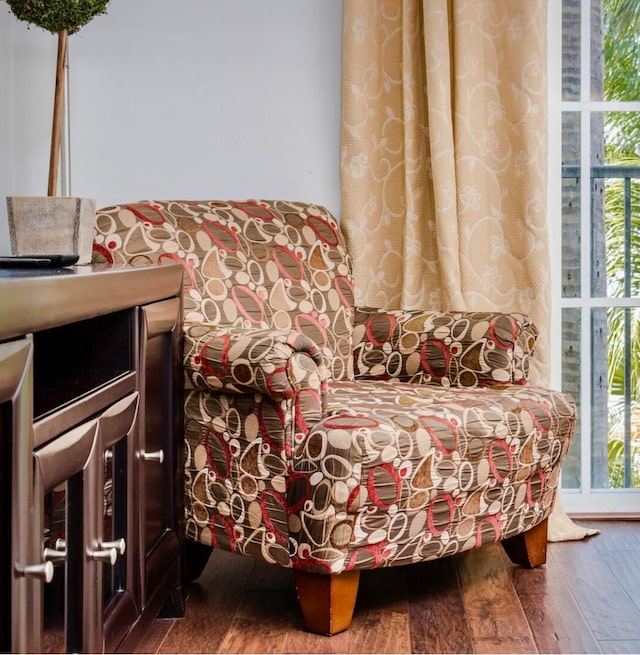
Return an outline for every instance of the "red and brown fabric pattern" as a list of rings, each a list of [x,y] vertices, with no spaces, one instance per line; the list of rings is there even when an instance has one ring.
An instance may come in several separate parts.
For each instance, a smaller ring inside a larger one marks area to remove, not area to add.
[[[281,201],[207,202],[188,202],[168,201],[131,203],[107,208],[97,212],[94,261],[105,261],[117,265],[146,265],[150,263],[177,262],[184,267],[184,320],[187,325],[205,323],[222,326],[295,331],[308,335],[320,349],[333,379],[352,378],[351,336],[353,321],[353,291],[349,256],[344,248],[337,223],[326,209],[314,205]]]
[[[393,378],[414,383],[469,387],[526,383],[537,334],[536,328],[525,315],[514,313],[508,314],[493,312],[454,312],[387,310],[368,308],[356,308],[354,340],[355,377],[387,379]]]
[[[575,422],[575,405],[567,395],[526,384],[537,330],[522,314],[385,310],[355,307],[350,261],[336,220],[322,207],[305,203],[263,201],[147,202],[109,207],[98,212],[94,260],[120,266],[177,261],[184,267],[184,321],[186,524],[188,538],[269,562],[324,573],[402,564],[440,557],[514,535],[543,521],[553,508],[561,463],[569,446]]]

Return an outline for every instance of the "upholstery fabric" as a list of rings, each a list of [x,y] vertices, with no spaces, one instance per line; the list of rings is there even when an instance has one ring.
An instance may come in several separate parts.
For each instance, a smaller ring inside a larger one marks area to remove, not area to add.
[[[94,261],[114,265],[136,265],[175,260],[184,266],[185,498],[187,538],[283,566],[321,573],[403,564],[444,556],[517,534],[543,521],[553,508],[561,462],[570,444],[576,409],[569,396],[528,384],[527,378],[536,336],[535,326],[522,314],[381,310],[354,306],[350,261],[335,219],[322,207],[305,203],[261,201],[147,202],[108,207],[98,212]]]
[[[186,324],[208,323],[259,329],[295,330],[307,335],[320,349],[333,379],[350,379],[353,375],[351,349],[353,287],[350,259],[344,248],[335,219],[326,209],[314,205],[277,201],[209,202],[171,201],[130,203],[98,211],[96,221],[97,234],[94,246],[97,260],[119,265],[140,265],[178,260],[185,268],[184,319]]]
[[[289,505],[300,508],[289,518],[294,566],[324,573],[425,561],[505,539],[539,523],[552,509],[562,459],[566,455],[573,429],[574,407],[563,395],[527,386],[475,389],[449,389],[391,381],[338,382],[331,386],[327,416],[313,428],[305,444],[294,450],[293,471],[300,474],[289,488]]]
[[[187,386],[215,391],[228,391],[240,393],[255,392],[267,394],[275,398],[291,396],[305,386],[316,391],[318,395],[326,390],[327,372],[318,346],[301,333],[270,330],[248,330],[241,328],[226,328],[214,325],[199,324],[188,326],[185,332],[185,347],[184,368]]]
[[[519,313],[501,314],[482,312],[452,312],[387,310],[357,307],[355,315],[354,346],[355,371],[358,377],[391,377],[415,383],[431,383],[450,386],[474,387],[509,383],[524,384],[528,378],[531,359],[537,336],[537,330],[527,317]]]

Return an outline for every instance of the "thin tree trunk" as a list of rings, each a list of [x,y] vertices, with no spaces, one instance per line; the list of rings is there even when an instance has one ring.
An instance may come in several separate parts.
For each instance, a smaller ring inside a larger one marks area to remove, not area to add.
[[[567,298],[579,298],[581,294],[581,209],[580,178],[573,179],[565,178],[562,182],[562,297]],[[581,0],[563,0],[563,25],[562,46],[563,50],[562,87],[563,100],[578,101],[581,94],[580,24],[581,18]],[[581,408],[581,377],[580,373],[581,341],[580,308],[564,308],[562,312],[562,389],[572,394],[576,402],[579,416]],[[581,160],[581,119],[578,111],[565,111],[562,115],[562,165],[579,165]],[[581,424],[578,423],[572,446],[563,466],[562,483],[565,488],[581,488],[581,445],[582,435]]]
[[[57,186],[60,155],[62,124],[64,109],[64,80],[67,51],[68,33],[67,29],[62,29],[58,34],[58,43],[56,77],[51,144],[48,186],[48,195],[53,196],[57,195]]]
[[[597,489],[609,489],[608,452],[608,337],[607,309],[595,307],[592,311],[592,381],[591,398],[592,404],[591,427],[592,432],[591,445],[591,470],[592,474],[591,487]],[[605,182],[601,179],[592,182],[591,237],[591,297],[602,298],[607,296],[606,250],[604,198]],[[604,60],[603,5],[602,0],[591,0],[591,98],[604,101]],[[592,166],[605,164],[604,112],[593,112],[591,116],[591,138],[590,157]]]

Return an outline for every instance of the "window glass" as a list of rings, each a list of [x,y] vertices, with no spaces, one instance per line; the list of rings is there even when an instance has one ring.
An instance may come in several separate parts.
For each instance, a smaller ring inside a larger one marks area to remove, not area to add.
[[[580,61],[581,43],[580,34],[581,12],[581,4],[579,0],[563,0],[562,47],[562,64],[563,68],[562,83],[562,100],[567,101],[576,101],[580,99],[581,70]]]
[[[580,414],[575,437],[563,470],[563,488],[576,490],[592,504],[589,510],[605,507],[610,511],[638,511],[639,499],[628,491],[640,489],[640,111],[640,2],[624,0],[562,0],[562,90],[559,114],[562,120],[561,161],[561,269],[562,388],[574,397]],[[589,80],[589,89],[580,86],[583,80]]]
[[[640,22],[640,3],[636,1],[604,0],[591,3],[591,22],[592,48],[596,49],[600,56],[592,62],[591,91],[592,100],[619,101],[640,101],[640,49],[638,45],[638,33],[636,28]]]
[[[581,387],[581,369],[580,365],[581,357],[580,329],[581,325],[581,312],[579,308],[563,308],[562,313],[562,372],[563,390],[571,394],[576,403],[578,419],[575,430],[573,440],[562,470],[562,487],[570,489],[580,489],[581,455],[581,423],[580,419]]]

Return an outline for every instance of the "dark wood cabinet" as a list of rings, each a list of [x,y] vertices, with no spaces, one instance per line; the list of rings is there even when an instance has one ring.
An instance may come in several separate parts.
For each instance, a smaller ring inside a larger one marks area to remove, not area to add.
[[[0,591],[4,606],[0,623],[0,649],[15,652],[130,652],[157,612],[182,615],[183,483],[181,368],[181,269],[178,265],[110,270],[79,267],[62,274],[0,274],[0,415],[1,481],[0,525],[11,535],[10,543],[0,546]]]
[[[34,603],[35,590],[38,586],[36,575],[43,577],[52,577],[53,565],[41,567],[38,563],[41,559],[36,542],[31,537],[33,512],[33,492],[30,473],[31,469],[32,443],[29,438],[32,433],[32,376],[33,344],[30,338],[20,338],[6,343],[0,343],[0,447],[2,451],[0,459],[0,520],[4,534],[10,537],[0,540],[0,592],[3,603],[3,610],[0,614],[0,650],[6,653],[19,646],[25,648],[33,642],[33,624],[40,625],[42,621],[41,605]],[[32,575],[24,575],[30,565]]]

